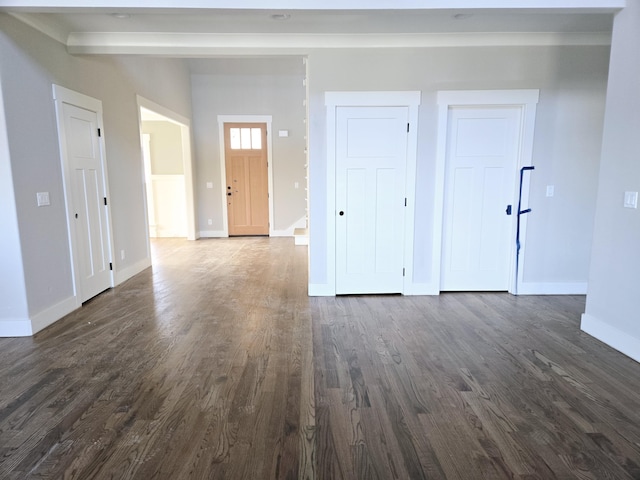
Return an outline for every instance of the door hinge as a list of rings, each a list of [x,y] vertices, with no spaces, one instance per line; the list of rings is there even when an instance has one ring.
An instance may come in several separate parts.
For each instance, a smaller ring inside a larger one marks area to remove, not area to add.
[[[404,205],[406,208],[407,204],[407,198],[405,198]]]
[[[407,123],[407,133],[409,133],[410,129],[410,123]]]
[[[104,197],[104,205],[107,206],[107,199],[108,198]]]
[[[98,137],[101,137],[101,128],[99,128],[97,129]]]
[[[110,271],[114,270],[113,269],[113,265],[110,261],[109,266]]]
[[[405,272],[406,274],[405,268],[403,268],[403,277],[405,277]]]

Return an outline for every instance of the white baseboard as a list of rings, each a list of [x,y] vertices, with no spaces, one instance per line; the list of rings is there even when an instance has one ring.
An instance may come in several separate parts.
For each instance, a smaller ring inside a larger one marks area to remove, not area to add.
[[[634,337],[605,322],[585,313],[581,319],[581,330],[608,345],[618,351],[628,356],[634,360],[640,363],[640,339]]]
[[[119,285],[130,278],[143,271],[151,266],[151,258],[145,258],[128,267],[121,269],[116,269],[115,280],[115,285]]]
[[[587,283],[544,282],[522,282],[518,287],[518,295],[583,295],[587,294]]]
[[[35,334],[72,312],[81,306],[77,301],[76,297],[72,296],[53,306],[46,309],[31,317],[32,334]]]
[[[307,221],[306,216],[303,216],[287,228],[282,230],[275,230],[270,231],[270,237],[294,237],[294,230],[297,228],[306,228]]]
[[[405,287],[404,295],[409,296],[431,296],[440,294],[439,285],[431,283],[407,283]]]
[[[200,231],[199,233],[199,237],[202,238],[224,238],[228,237],[228,234],[224,231],[213,230],[211,231]]]
[[[335,289],[336,288],[332,288],[329,284],[311,284],[311,282],[308,286],[308,295],[313,297],[330,296],[336,296]]]
[[[31,320],[27,319],[15,319],[13,320],[0,320],[0,337],[25,337],[33,335]]]

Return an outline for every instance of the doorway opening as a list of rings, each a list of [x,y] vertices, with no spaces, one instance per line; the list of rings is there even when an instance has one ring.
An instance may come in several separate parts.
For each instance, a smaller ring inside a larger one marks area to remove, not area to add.
[[[140,115],[140,128],[145,185],[145,201],[147,213],[147,232],[149,238],[164,237],[185,237],[189,240],[196,240],[193,175],[191,151],[191,137],[189,120],[153,102],[138,96],[138,103]]]

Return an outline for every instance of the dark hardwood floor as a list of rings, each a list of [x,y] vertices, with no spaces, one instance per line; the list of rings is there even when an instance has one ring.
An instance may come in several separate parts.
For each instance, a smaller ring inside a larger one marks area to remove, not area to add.
[[[294,247],[292,239],[238,238],[197,241],[154,240],[154,267],[104,293],[33,338],[0,340],[0,479],[268,479],[272,478],[345,479],[640,479],[640,365],[578,330],[585,297],[516,297],[506,294],[444,294],[438,297],[362,296],[307,298],[307,247]]]

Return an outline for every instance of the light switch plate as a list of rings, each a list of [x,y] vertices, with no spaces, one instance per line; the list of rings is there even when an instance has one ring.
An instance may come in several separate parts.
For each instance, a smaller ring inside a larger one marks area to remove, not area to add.
[[[627,208],[631,208],[635,209],[637,208],[638,196],[638,192],[625,192],[624,197],[624,207]]]
[[[37,205],[40,206],[46,206],[50,205],[50,203],[49,192],[37,192]]]
[[[287,130],[279,130],[278,132],[278,136],[281,137],[288,137],[289,135],[289,131]]]
[[[213,182],[206,182],[206,188],[208,189],[212,189],[213,187]]]
[[[553,197],[554,195],[554,185],[547,185],[546,190],[546,196],[549,197]]]

